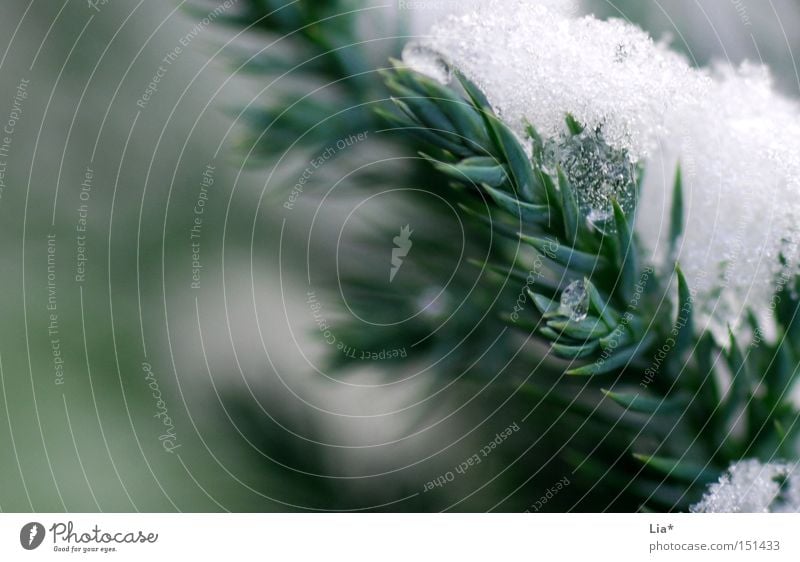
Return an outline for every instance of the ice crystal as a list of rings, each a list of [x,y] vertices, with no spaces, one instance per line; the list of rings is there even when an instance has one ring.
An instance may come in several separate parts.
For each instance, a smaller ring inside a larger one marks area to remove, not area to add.
[[[443,63],[459,70],[483,90],[498,115],[523,139],[528,122],[547,140],[557,143],[565,133],[564,117],[569,113],[590,131],[601,130],[604,141],[612,150],[625,152],[631,163],[641,163],[647,171],[638,203],[636,227],[649,259],[669,273],[677,258],[696,295],[696,318],[723,337],[729,324],[736,327],[746,307],[765,317],[779,277],[797,274],[800,257],[800,232],[796,226],[800,210],[800,108],[774,91],[768,70],[748,63],[736,68],[722,65],[709,69],[692,68],[684,58],[633,25],[619,20],[602,21],[591,16],[577,17],[536,0],[488,0],[469,12],[445,18],[418,44]],[[684,235],[676,255],[669,255],[667,242],[674,170],[680,162],[684,173]],[[594,219],[606,218],[604,206],[583,205]],[[588,185],[575,185],[578,191],[597,188],[597,174],[590,174]],[[412,58],[408,62],[424,71],[427,63]],[[601,186],[600,193],[612,192],[619,187]]]
[[[796,465],[775,462],[763,464],[753,459],[738,462],[730,467],[717,483],[711,484],[700,502],[691,507],[691,511],[701,513],[731,513],[738,512],[753,513],[776,512],[800,512],[800,471]]]
[[[580,280],[576,280],[569,284],[562,292],[560,300],[559,313],[571,319],[572,321],[579,322],[585,319],[588,313],[588,297],[584,281]]]
[[[545,157],[544,168],[551,173],[555,173],[555,167],[559,165],[572,184],[579,187],[577,192],[581,213],[594,227],[609,233],[614,232],[612,200],[616,200],[627,215],[633,210],[635,201],[635,179],[634,168],[624,151],[608,146],[599,129],[593,131],[585,130],[579,134],[565,134],[555,141],[548,141],[543,151]]]

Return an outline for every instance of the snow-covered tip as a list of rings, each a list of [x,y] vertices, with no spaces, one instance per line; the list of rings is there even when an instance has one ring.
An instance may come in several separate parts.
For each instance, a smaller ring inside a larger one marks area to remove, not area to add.
[[[444,19],[406,49],[406,64],[443,82],[451,81],[451,69],[457,69],[481,88],[499,117],[524,140],[528,122],[547,140],[558,143],[565,136],[565,115],[570,114],[590,131],[599,131],[603,142],[635,163],[643,164],[646,171],[637,212],[637,230],[650,260],[667,274],[672,272],[676,257],[696,295],[696,318],[721,338],[727,337],[728,325],[736,329],[748,308],[760,316],[766,327],[774,290],[797,273],[800,262],[800,143],[800,107],[774,91],[768,70],[753,64],[699,69],[690,65],[687,60],[630,23],[571,14],[540,0],[487,0],[470,11]],[[684,233],[676,253],[671,255],[669,231],[673,178],[679,162],[683,171]],[[578,190],[592,187],[578,184]]]

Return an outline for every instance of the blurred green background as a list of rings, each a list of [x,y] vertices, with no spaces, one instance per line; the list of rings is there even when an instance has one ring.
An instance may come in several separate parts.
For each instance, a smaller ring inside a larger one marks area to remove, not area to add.
[[[538,438],[538,429],[558,413],[539,411],[486,462],[444,487],[424,492],[427,483],[450,471],[528,413],[528,403],[495,373],[457,383],[363,368],[342,380],[322,375],[320,366],[327,351],[307,301],[306,261],[319,263],[323,276],[337,274],[330,251],[305,255],[309,225],[315,220],[314,239],[336,241],[347,205],[326,200],[323,214],[314,218],[315,205],[302,206],[287,219],[281,208],[298,176],[294,162],[265,167],[246,161],[238,109],[248,104],[269,104],[279,91],[252,73],[237,72],[230,53],[241,47],[260,48],[275,39],[217,25],[203,26],[175,1],[18,1],[0,5],[0,123],[6,127],[0,159],[3,182],[0,203],[2,297],[0,301],[0,509],[4,511],[187,511],[528,509],[549,486],[568,473],[565,464],[546,462],[562,445]],[[800,7],[795,1],[591,1],[584,2],[584,11],[634,20],[658,38],[667,36],[698,65],[721,61],[762,60],[772,66],[779,88],[795,98],[800,84],[792,53],[800,42]],[[389,35],[403,14],[395,4],[372,2],[364,33]],[[548,509],[590,510],[613,504],[601,491],[592,504],[576,491],[565,491]],[[423,34],[434,10],[411,14],[412,32]],[[289,60],[301,56],[279,41],[272,49]],[[374,48],[376,59],[396,53],[397,42]],[[314,178],[321,189],[342,178],[335,174]]]

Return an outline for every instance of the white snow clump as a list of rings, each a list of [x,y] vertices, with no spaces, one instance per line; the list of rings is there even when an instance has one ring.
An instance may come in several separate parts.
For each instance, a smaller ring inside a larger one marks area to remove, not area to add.
[[[735,513],[800,512],[800,473],[797,466],[783,463],[768,463],[764,464],[752,459],[738,462],[730,467],[717,483],[711,484],[700,502],[691,507],[691,511],[698,513]]]

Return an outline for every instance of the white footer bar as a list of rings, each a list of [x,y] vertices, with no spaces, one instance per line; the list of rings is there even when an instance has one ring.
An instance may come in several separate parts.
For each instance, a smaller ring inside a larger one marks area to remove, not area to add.
[[[335,562],[453,560],[459,562],[497,560],[543,560],[612,559],[616,561],[671,560],[800,560],[800,515],[706,515],[525,514],[252,514],[1,514],[0,519],[0,560],[166,560],[171,556],[198,555],[204,560],[248,558],[263,560],[320,560]]]

